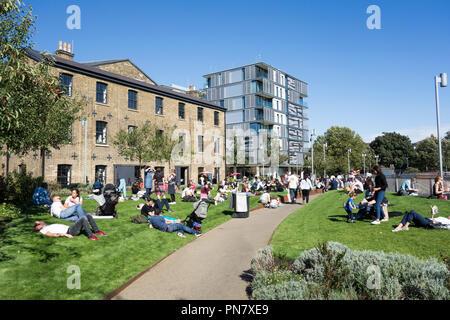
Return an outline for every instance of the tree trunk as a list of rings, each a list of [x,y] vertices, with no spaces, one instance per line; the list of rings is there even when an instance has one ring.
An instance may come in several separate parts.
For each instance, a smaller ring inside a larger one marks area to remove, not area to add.
[[[41,175],[44,179],[45,181],[45,149],[41,149]]]
[[[7,147],[6,156],[6,176],[8,176],[9,172],[9,171],[10,155],[9,150]]]

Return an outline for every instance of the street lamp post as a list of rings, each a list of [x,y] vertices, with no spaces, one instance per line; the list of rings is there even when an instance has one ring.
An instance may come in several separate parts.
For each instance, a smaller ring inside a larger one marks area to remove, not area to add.
[[[311,140],[310,138],[311,146],[311,159],[312,163],[311,173],[311,177],[314,177],[314,141],[315,133],[315,129],[314,129],[311,134]]]
[[[438,84],[440,83],[441,88],[442,87],[447,87],[447,74],[445,73],[441,73],[439,78],[437,75],[435,78],[435,89],[436,103],[437,125],[437,133],[439,150],[440,172],[440,176],[443,177],[443,171],[442,152],[442,146],[440,136],[440,123],[439,102],[439,95]]]
[[[349,175],[351,171],[350,162],[350,157],[351,149],[348,149],[348,173]]]
[[[364,174],[364,178],[366,176],[366,172],[365,161],[366,154],[364,153],[362,154],[363,160]]]
[[[326,175],[326,155],[325,151],[327,147],[327,143],[324,143],[323,147],[324,163],[324,178]]]

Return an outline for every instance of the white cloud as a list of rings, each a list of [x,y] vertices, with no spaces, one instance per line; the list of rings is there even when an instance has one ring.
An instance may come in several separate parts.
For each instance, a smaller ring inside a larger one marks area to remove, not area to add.
[[[432,135],[437,136],[437,126],[421,126],[423,127],[412,128],[398,129],[386,131],[384,132],[396,132],[403,135],[408,136],[413,143],[417,142],[431,136]],[[367,136],[362,136],[364,142],[369,143],[373,141],[376,137],[382,135],[382,132],[378,132],[380,133],[365,135]],[[446,132],[450,131],[450,124],[441,124],[440,128],[441,130],[441,137],[443,137]]]

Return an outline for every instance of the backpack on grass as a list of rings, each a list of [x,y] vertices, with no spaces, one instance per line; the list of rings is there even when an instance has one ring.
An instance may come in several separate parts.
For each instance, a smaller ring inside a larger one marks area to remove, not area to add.
[[[139,215],[130,217],[130,218],[133,223],[140,224],[147,224],[148,222],[147,218],[143,215],[141,214]]]

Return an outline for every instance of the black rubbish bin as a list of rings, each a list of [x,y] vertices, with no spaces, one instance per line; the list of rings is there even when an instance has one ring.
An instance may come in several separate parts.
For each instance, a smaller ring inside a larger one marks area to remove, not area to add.
[[[234,211],[233,215],[232,213],[232,218],[249,218],[250,196],[248,193],[241,192],[235,193],[237,192],[233,192],[230,198],[232,202],[231,206]]]

